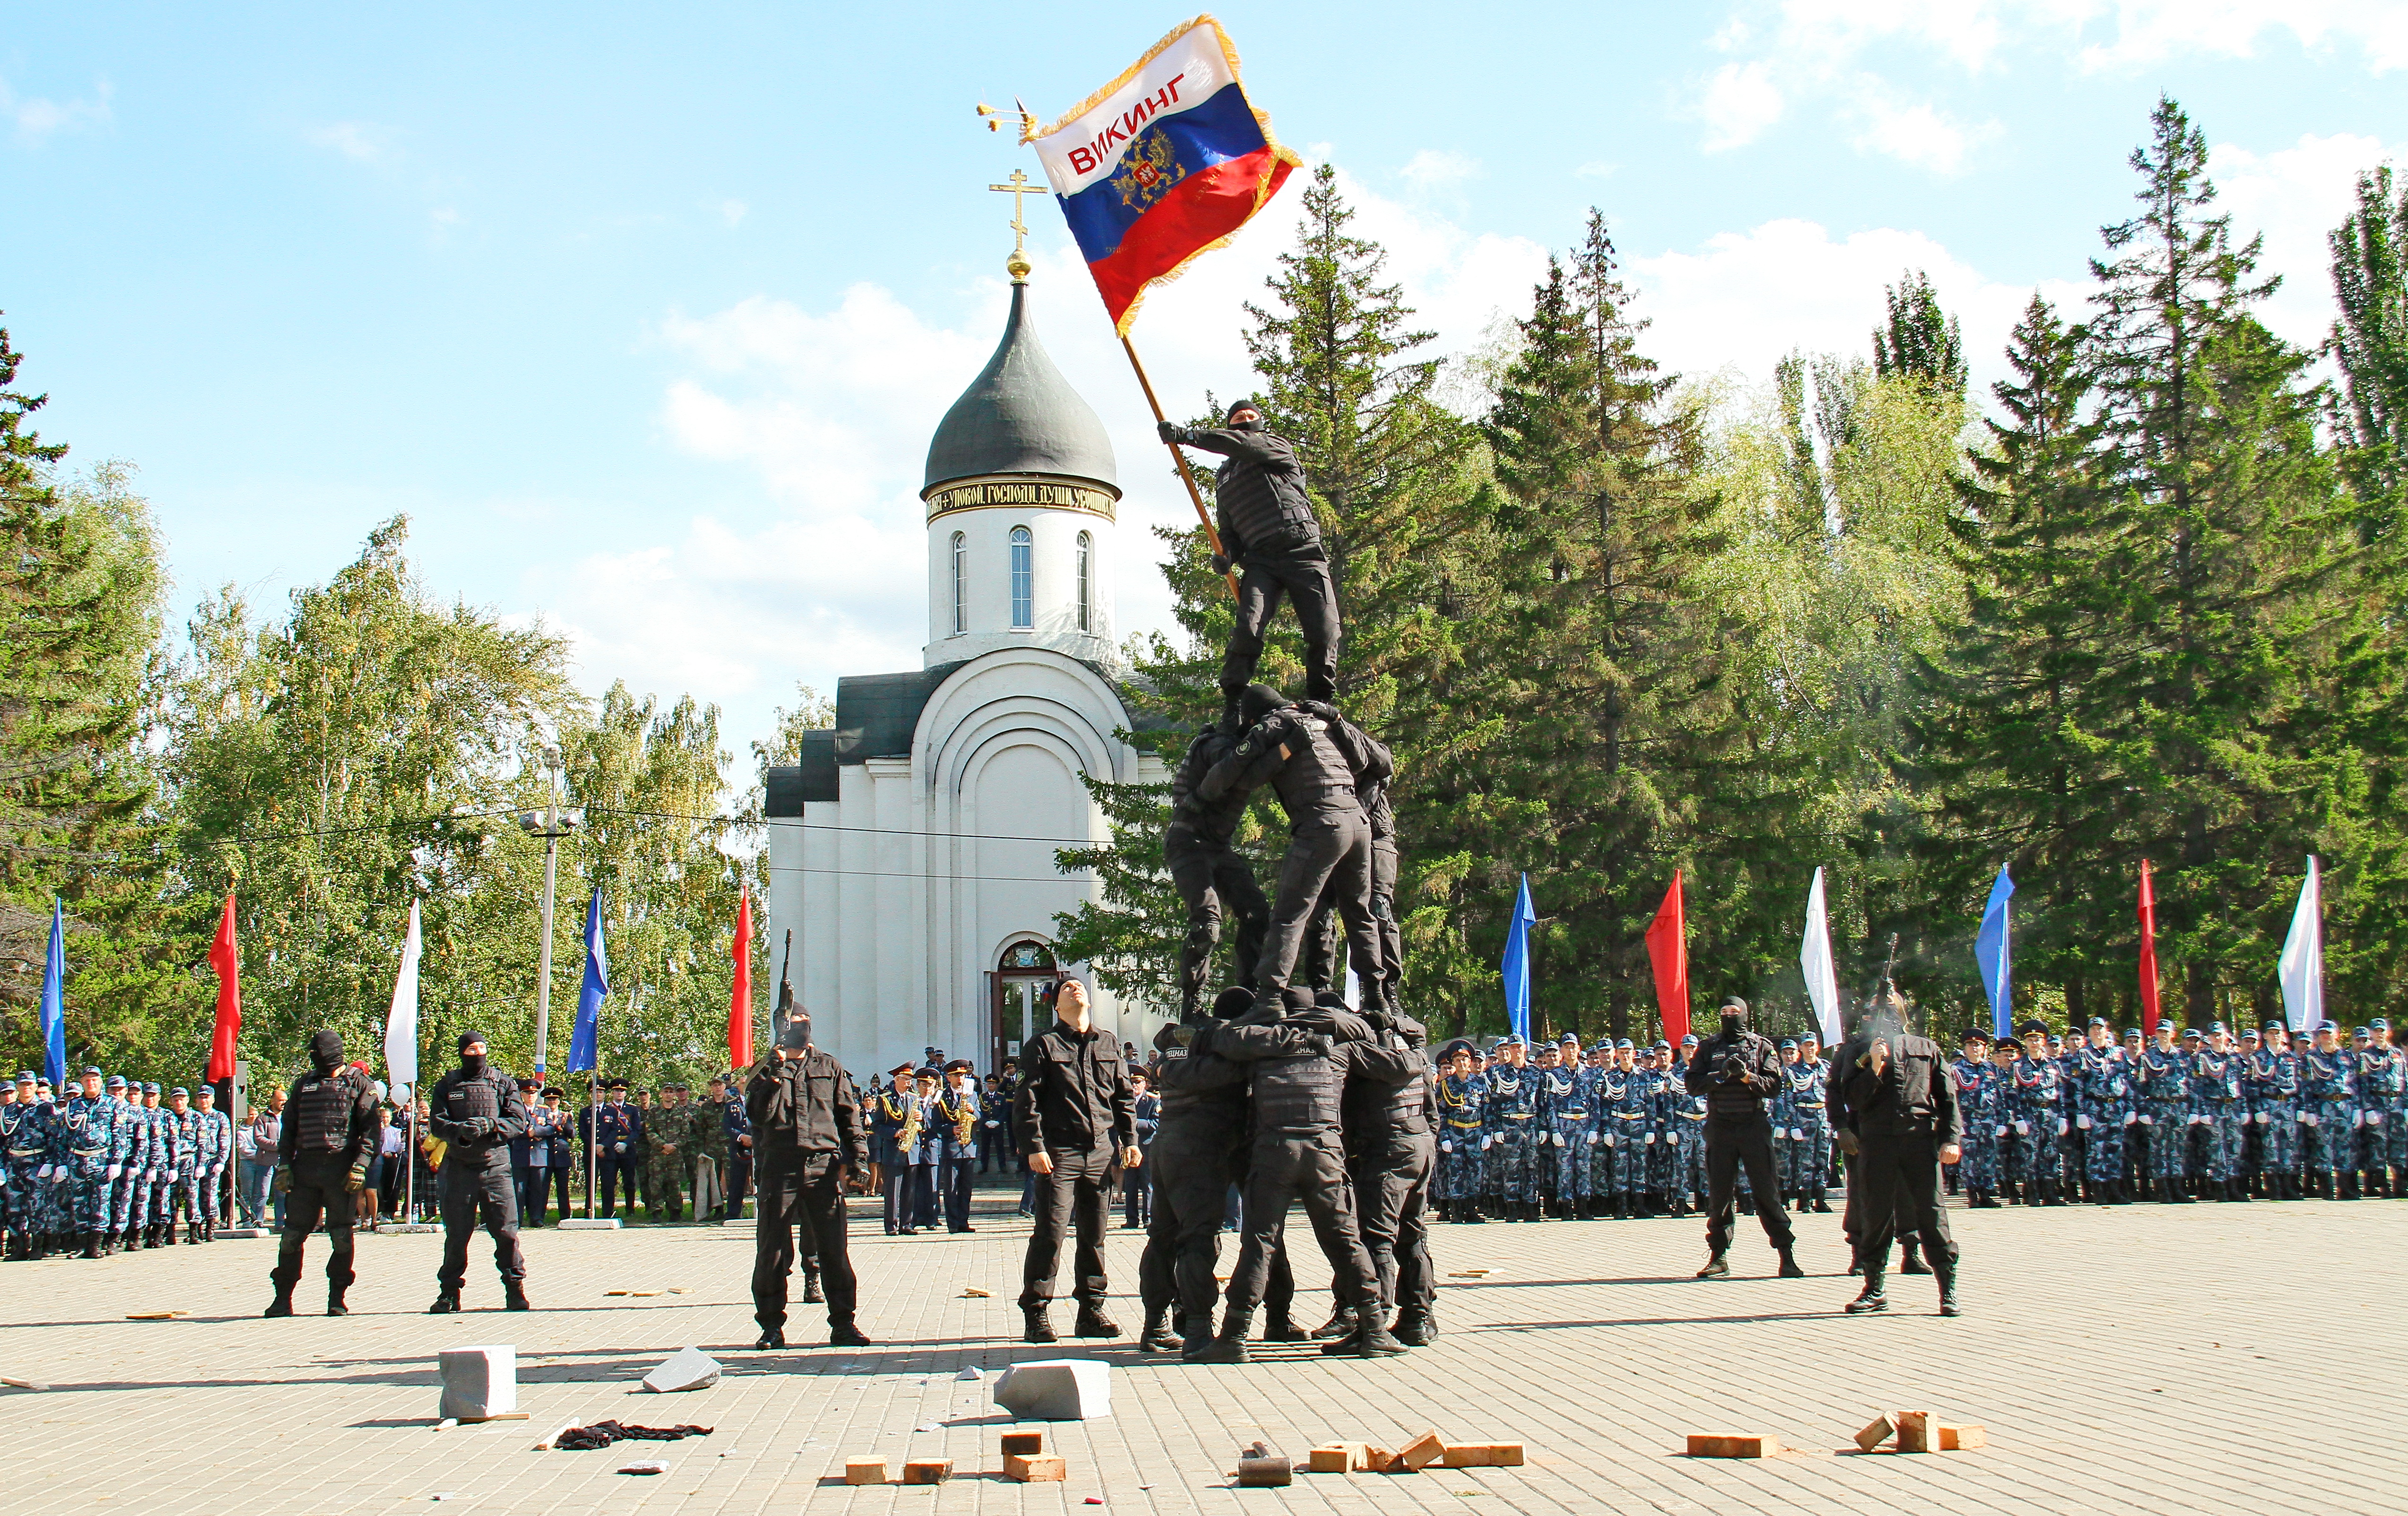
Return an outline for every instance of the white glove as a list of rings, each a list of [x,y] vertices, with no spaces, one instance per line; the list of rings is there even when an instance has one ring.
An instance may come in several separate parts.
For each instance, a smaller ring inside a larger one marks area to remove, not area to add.
[[[2019,1120],[2014,1123],[2015,1132],[2020,1136],[2029,1136],[2029,1122]]]
[[[1481,1140],[1481,1151],[1485,1151],[1490,1149],[1494,1140],[1493,1135],[1484,1135]]]
[[[50,1176],[51,1170],[49,1166],[45,1165],[37,1167],[36,1171],[36,1179],[40,1180],[48,1180]]]
[[[2379,1111],[2365,1112],[2365,1123],[2370,1126],[2380,1126],[2383,1122],[2383,1113]]]
[[[2251,1119],[2257,1123],[2261,1124],[2269,1123],[2269,1113],[2262,1110],[2254,1112]]]
[[[2057,1136],[2068,1135],[2069,1123],[2061,1117],[2057,1123]],[[2088,1124],[2086,1118],[2085,1125]]]
[[[2087,1113],[2077,1114],[2076,1123],[2081,1129],[2087,1130],[2092,1126],[2091,1119]]]
[[[1994,1128],[1994,1137],[2002,1137],[2008,1135],[2008,1127],[2002,1123]]]
[[[2153,1118],[2145,1115],[2138,1115],[2131,1119],[2141,1124],[2149,1125],[2154,1125]],[[2132,1123],[2128,1120],[2127,1124]]]
[[[107,1178],[113,1180],[122,1177],[123,1171],[122,1166],[111,1165],[107,1168]],[[2308,1118],[2312,1122],[2314,1118]]]
[[[1591,1131],[1585,1135],[1585,1145],[1596,1145],[1599,1139],[1599,1136],[1597,1132]]]
[[[1645,1143],[1652,1145],[1656,1141],[1656,1134],[1649,1133],[1645,1135]],[[1670,1140],[1677,1144],[1678,1138],[1677,1134],[1670,1134]]]
[[[2311,1126],[2315,1126],[2319,1124],[2319,1118],[2312,1113],[2302,1112],[2299,1118],[2300,1123]]]
[[[616,1154],[624,1154],[626,1151],[626,1144],[623,1143],[613,1143],[612,1151]]]
[[[2363,1125],[2365,1123],[2365,1112],[2358,1112],[2354,1114],[2353,1125]]]
[[[1451,1142],[1442,1142],[1438,1145],[1438,1151],[1441,1152],[1453,1152],[1455,1149],[1455,1144]]]
[[[1615,1146],[1615,1138],[1611,1135],[1605,1135],[1602,1138],[1603,1143],[1610,1148]]]

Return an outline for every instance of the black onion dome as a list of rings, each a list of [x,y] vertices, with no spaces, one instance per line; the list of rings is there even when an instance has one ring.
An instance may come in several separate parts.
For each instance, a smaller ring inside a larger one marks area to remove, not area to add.
[[[926,463],[923,493],[962,479],[992,475],[1044,475],[1093,481],[1118,494],[1114,454],[1100,419],[1067,380],[1044,350],[1026,310],[1026,285],[1015,283],[1004,335],[989,362],[948,411],[932,437]]]

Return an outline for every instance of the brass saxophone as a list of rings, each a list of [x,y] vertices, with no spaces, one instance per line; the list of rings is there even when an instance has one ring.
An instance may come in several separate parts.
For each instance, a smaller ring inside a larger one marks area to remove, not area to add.
[[[973,1146],[977,1106],[965,1091],[956,1100],[960,1114],[954,1120],[956,1145],[966,1148]]]
[[[918,1146],[924,1123],[924,1107],[916,1096],[906,1096],[910,1102],[898,1139],[898,1151],[909,1153]]]

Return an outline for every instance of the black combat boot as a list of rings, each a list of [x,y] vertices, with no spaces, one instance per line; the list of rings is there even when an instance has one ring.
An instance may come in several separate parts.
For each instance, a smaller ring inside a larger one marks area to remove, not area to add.
[[[269,1307],[264,1310],[263,1316],[269,1318],[293,1316],[294,1312],[292,1287],[280,1284]]]
[[[459,1292],[454,1289],[441,1289],[426,1314],[450,1314],[460,1313],[462,1309]]]
[[[1311,1334],[1312,1339],[1325,1341],[1348,1336],[1354,1329],[1354,1323],[1350,1312],[1342,1306],[1334,1306],[1332,1317]]]
[[[1879,1263],[1863,1264],[1864,1283],[1858,1296],[1845,1304],[1844,1310],[1851,1314],[1885,1311],[1887,1305],[1885,1285],[1885,1266]]]
[[[1398,1341],[1409,1347],[1428,1346],[1440,1335],[1434,1314],[1407,1308],[1399,1313],[1392,1333]]]
[[[1933,1260],[1933,1271],[1940,1288],[1939,1315],[1955,1318],[1962,1313],[1956,1290],[1957,1275],[1956,1260],[1936,1256]]]
[[[1297,1325],[1292,1318],[1288,1307],[1270,1306],[1266,1316],[1263,1338],[1266,1342],[1300,1342],[1312,1340],[1312,1335]]]
[[[1819,1187],[1813,1194],[1812,1209],[1814,1213],[1823,1214],[1830,1214],[1832,1209],[1828,1203],[1827,1190]]]
[[[82,1256],[87,1259],[96,1259],[104,1256],[102,1234],[95,1232],[84,1233]]]
[[[853,1319],[849,1318],[843,1321],[831,1323],[829,1343],[831,1347],[858,1348],[871,1346],[873,1341],[862,1332]]]
[[[523,1279],[507,1279],[503,1280],[505,1294],[505,1310],[524,1311],[531,1310],[532,1307],[525,1291]]]
[[[1385,1330],[1383,1309],[1376,1301],[1347,1309],[1349,1330],[1346,1335],[1324,1344],[1320,1351],[1326,1355],[1352,1355],[1365,1358],[1403,1353],[1408,1348]]]
[[[122,1251],[127,1253],[142,1250],[143,1244],[143,1228],[132,1227],[122,1235]]]
[[[820,1268],[815,1258],[803,1265],[804,1284],[801,1298],[802,1302],[808,1304],[818,1304],[824,1303]]]
[[[1779,1250],[1780,1263],[1778,1272],[1779,1278],[1805,1278],[1805,1271],[1796,1263],[1793,1247],[1785,1247]]]
[[[1922,1256],[1920,1237],[1904,1241],[1900,1247],[1901,1258],[1899,1272],[1905,1275],[1924,1275],[1932,1272]]]
[[[1148,1352],[1168,1352],[1180,1351],[1180,1338],[1172,1330],[1170,1307],[1166,1305],[1150,1310],[1138,1344],[1140,1351]]]
[[[1182,1352],[1182,1361],[1189,1364],[1240,1365],[1249,1361],[1246,1341],[1252,1326],[1251,1313],[1230,1311],[1218,1335],[1204,1339],[1199,1345],[1196,1337],[1188,1337],[1188,1345]]]
[[[1202,1361],[1202,1355],[1211,1349],[1215,1340],[1211,1314],[1207,1312],[1200,1317],[1192,1317],[1182,1323],[1180,1353],[1183,1362],[1194,1363]]]
[[[1023,1308],[1025,1320],[1024,1341],[1038,1344],[1049,1344],[1058,1341],[1058,1337],[1051,1322],[1049,1305],[1042,1303]]]
[[[347,1286],[330,1284],[325,1314],[330,1317],[347,1316],[349,1312],[345,1300]]]
[[[769,1351],[781,1350],[787,1346],[781,1327],[769,1327],[764,1329],[752,1346],[754,1351]]]
[[[1726,1252],[1716,1251],[1711,1255],[1709,1261],[1694,1277],[1699,1280],[1723,1279],[1729,1277],[1730,1271]]]

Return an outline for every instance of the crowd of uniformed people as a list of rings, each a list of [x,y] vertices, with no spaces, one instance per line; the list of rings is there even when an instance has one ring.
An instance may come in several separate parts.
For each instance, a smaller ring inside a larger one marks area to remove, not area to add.
[[[87,1067],[62,1094],[34,1071],[22,1071],[0,1098],[0,1151],[6,1153],[5,1183],[0,1185],[0,1217],[6,1221],[7,1256],[19,1260],[72,1252],[90,1258],[174,1243],[180,1219],[184,1243],[209,1241],[218,1222],[219,1185],[235,1148],[233,1129],[209,1086],[170,1089]]]
[[[1965,1127],[1962,1159],[1947,1169],[1949,1188],[1975,1207],[2157,1201],[2400,1197],[2408,1193],[2408,1059],[2380,1018],[2344,1036],[2333,1023],[2293,1034],[2281,1023],[2236,1034],[2221,1022],[2200,1030],[2161,1022],[2154,1037],[2096,1018],[2071,1037],[2027,1021],[2013,1038],[1968,1029],[1951,1067]],[[1440,1140],[1434,1205],[1440,1220],[1461,1223],[1686,1215],[1703,1204],[1707,1101],[1684,1082],[1698,1037],[1638,1047],[1626,1037],[1583,1045],[1569,1034],[1556,1044],[1455,1039],[1437,1050]],[[1784,1085],[1768,1103],[1783,1203],[1798,1210],[1827,1210],[1842,1179],[1828,1111],[1829,1061],[1815,1037],[1780,1039]]]

